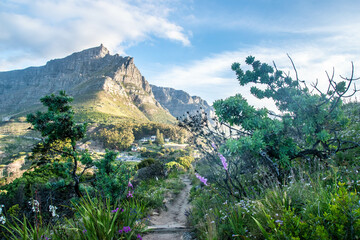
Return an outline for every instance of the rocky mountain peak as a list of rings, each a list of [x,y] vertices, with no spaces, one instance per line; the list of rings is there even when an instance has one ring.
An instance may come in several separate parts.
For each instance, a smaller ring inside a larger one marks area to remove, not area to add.
[[[51,60],[45,65],[49,66],[56,65],[66,63],[66,64],[79,65],[77,64],[87,63],[102,59],[106,57],[106,56],[110,56],[110,53],[108,49],[101,44],[100,46],[88,49],[78,52],[76,52],[64,58]]]
[[[156,100],[174,116],[176,117],[180,117],[187,113],[194,114],[202,108],[208,115],[208,116],[212,116],[214,111],[212,107],[204,100],[197,96],[190,96],[187,92],[180,90],[172,89],[174,88],[161,87],[153,85],[150,85]]]
[[[105,57],[105,56],[110,54],[109,50],[102,44],[100,46],[84,50],[80,52],[74,53],[68,57],[76,57],[84,59],[96,59]]]
[[[129,118],[138,119],[142,121],[149,120],[167,122],[172,122],[176,119],[160,105],[155,99],[150,86],[135,65],[133,57],[122,57],[117,54],[111,55],[108,49],[102,45],[74,53],[64,58],[51,60],[44,66],[28,68],[23,70],[4,72],[0,72],[0,115],[10,116],[19,113],[28,111],[29,107],[37,108],[41,106],[39,100],[43,96],[63,90],[74,97],[74,104],[83,111],[94,111]]]

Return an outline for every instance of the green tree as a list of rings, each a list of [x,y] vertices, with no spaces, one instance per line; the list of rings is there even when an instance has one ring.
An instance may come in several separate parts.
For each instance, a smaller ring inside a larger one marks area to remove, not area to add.
[[[105,198],[109,199],[112,204],[118,200],[126,196],[126,192],[129,181],[132,175],[132,170],[127,167],[123,161],[115,161],[117,156],[116,152],[106,150],[106,153],[103,160],[93,163],[98,169],[95,176],[96,181],[95,183],[95,187],[100,194]]]
[[[59,95],[51,94],[40,99],[44,106],[48,108],[47,112],[38,112],[35,114],[31,114],[27,115],[27,121],[33,125],[34,129],[40,131],[43,138],[43,142],[39,143],[36,149],[41,149],[40,155],[59,154],[68,161],[69,173],[72,178],[75,192],[78,196],[82,196],[79,185],[80,185],[80,178],[88,168],[92,167],[92,159],[87,151],[80,151],[76,149],[76,143],[85,136],[86,128],[86,124],[76,124],[73,119],[74,113],[69,103],[73,101],[73,98],[67,95],[64,91],[60,91]],[[79,162],[86,166],[78,174]],[[51,158],[42,158],[42,161],[51,161]]]
[[[247,195],[246,186],[265,186],[270,178],[277,177],[280,183],[286,177],[294,163],[298,162],[311,171],[316,170],[317,162],[325,162],[337,153],[349,150],[360,146],[358,140],[344,137],[349,121],[343,110],[342,99],[353,96],[358,90],[352,88],[352,84],[357,80],[352,73],[351,78],[343,78],[339,81],[335,81],[333,76],[328,77],[329,86],[325,92],[321,91],[317,83],[312,84],[310,89],[304,80],[294,79],[276,68],[255,60],[255,58],[250,56],[245,61],[252,68],[244,72],[238,63],[234,63],[232,67],[241,86],[251,85],[251,94],[260,99],[267,98],[275,102],[278,109],[275,113],[265,108],[257,109],[249,104],[241,94],[214,102],[214,107],[219,121],[214,125],[210,125],[206,115],[202,110],[199,114],[187,116],[181,120],[179,124],[193,134],[192,140],[202,152],[207,163],[203,165],[204,169],[201,173],[230,193],[232,189],[239,194],[239,198]],[[224,169],[219,153],[226,157],[228,165],[227,170]]]
[[[156,132],[156,143],[159,145],[163,145],[164,143],[164,138],[162,132],[161,134],[159,129],[157,129]]]
[[[165,141],[164,142],[164,137],[163,133],[160,133],[159,145],[164,145]]]
[[[111,126],[110,128],[104,128],[99,131],[99,135],[103,142],[104,146],[108,148],[113,149],[123,150],[129,148],[134,141],[135,139],[133,132],[132,125],[127,123],[123,123],[115,126]]]
[[[245,61],[253,70],[242,71],[239,63],[232,64],[232,69],[236,72],[237,78],[241,86],[251,84],[251,94],[260,99],[268,98],[274,101],[278,109],[277,114],[265,108],[256,109],[252,106],[239,94],[224,100],[218,100],[213,104],[220,121],[226,123],[230,126],[240,126],[241,130],[237,131],[243,136],[227,143],[231,152],[241,153],[249,152],[253,155],[280,166],[280,170],[289,167],[293,159],[318,159],[323,160],[327,159],[335,153],[359,146],[357,142],[345,141],[339,133],[346,128],[349,122],[342,109],[342,99],[353,96],[357,90],[351,90],[352,83],[356,80],[353,75],[349,78],[344,78],[340,81],[335,81],[333,77],[328,77],[329,84],[327,92],[320,91],[317,83],[312,84],[312,92],[308,87],[305,81],[299,80],[295,66],[296,79],[292,79],[289,75],[260,61],[256,61],[254,57],[248,56]]]

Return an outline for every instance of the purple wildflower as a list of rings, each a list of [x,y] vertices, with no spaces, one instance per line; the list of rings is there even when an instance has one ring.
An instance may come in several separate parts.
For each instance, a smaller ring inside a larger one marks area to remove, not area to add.
[[[204,185],[208,186],[207,181],[207,179],[203,177],[196,173],[197,174],[195,174],[198,179],[203,183],[204,183]]]
[[[142,240],[142,238],[140,234],[138,234],[137,237],[137,239]]]
[[[85,229],[81,232],[86,233],[88,231]]]
[[[281,225],[283,224],[283,221],[281,220],[276,220],[275,223],[277,223]]]
[[[128,188],[129,187],[133,188],[133,186],[131,182],[129,180],[128,184]]]
[[[119,232],[121,235],[123,232],[123,230],[120,229]]]
[[[127,195],[128,198],[132,198],[133,196],[134,191],[133,193],[133,191],[129,191]]]
[[[228,165],[226,161],[226,159],[223,155],[219,153],[219,156],[221,160],[223,166],[226,171],[228,170]]]
[[[125,226],[124,228],[123,226],[123,231],[126,233],[131,231],[131,230],[130,226]]]
[[[215,143],[212,142],[211,145],[216,151],[217,149],[217,148],[215,144]]]
[[[119,209],[120,208],[117,208],[111,211],[112,213],[116,213]]]

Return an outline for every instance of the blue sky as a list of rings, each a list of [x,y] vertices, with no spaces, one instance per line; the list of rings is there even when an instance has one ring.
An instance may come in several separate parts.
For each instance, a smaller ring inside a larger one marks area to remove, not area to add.
[[[224,1],[206,0],[137,0],[133,1],[115,0],[1,0],[0,5],[0,71],[10,70],[43,65],[50,59],[65,57],[73,52],[104,44],[111,52],[134,57],[135,63],[149,82],[153,84],[185,90],[193,95],[199,95],[210,102],[239,93],[245,95],[255,105],[264,105],[249,96],[247,87],[240,87],[230,67],[234,61],[243,63],[246,56],[253,55],[262,61],[270,63],[274,60],[278,67],[292,72],[291,64],[286,54],[290,54],[296,64],[300,78],[312,82],[318,78],[321,85],[325,86],[327,82],[325,72],[335,68],[335,76],[350,74],[352,60],[360,75],[360,1],[352,0],[316,0],[230,0]]]

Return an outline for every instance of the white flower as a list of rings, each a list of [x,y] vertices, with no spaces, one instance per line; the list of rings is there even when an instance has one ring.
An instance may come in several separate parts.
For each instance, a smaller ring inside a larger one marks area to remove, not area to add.
[[[3,216],[0,217],[0,222],[1,224],[5,224],[6,222],[6,218]]]
[[[52,217],[58,217],[60,216],[56,214],[56,211],[57,207],[55,206],[49,205],[49,211],[52,213]]]
[[[32,200],[34,201],[30,201],[28,202],[31,207],[32,205],[32,211],[35,212],[39,212],[40,211],[39,206],[40,205],[38,201],[36,200]]]

